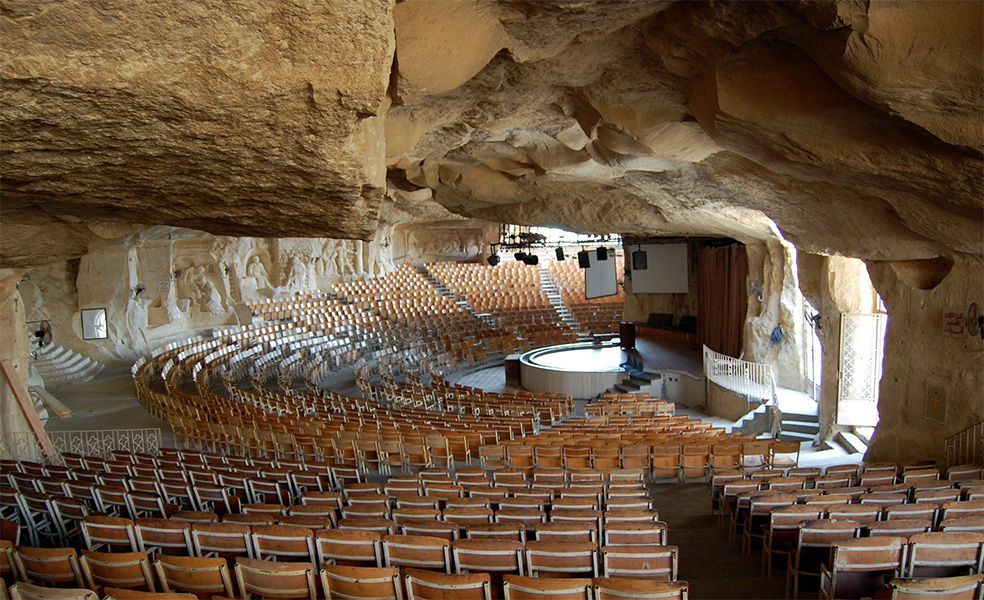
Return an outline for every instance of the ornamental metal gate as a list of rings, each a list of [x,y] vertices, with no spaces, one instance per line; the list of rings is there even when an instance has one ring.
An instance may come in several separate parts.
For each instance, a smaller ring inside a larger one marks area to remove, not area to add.
[[[841,326],[838,387],[837,424],[872,428],[878,424],[878,413],[877,406],[880,380],[882,374],[884,338],[887,314],[857,314],[843,313],[841,317]]]

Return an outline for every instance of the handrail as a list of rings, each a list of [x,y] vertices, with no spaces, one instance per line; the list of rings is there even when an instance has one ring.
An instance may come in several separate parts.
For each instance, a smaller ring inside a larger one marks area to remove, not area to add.
[[[703,349],[704,363],[704,373],[708,380],[745,397],[749,399],[756,398],[764,400],[767,404],[776,405],[777,397],[777,388],[774,367],[770,364],[754,363],[731,357],[715,352],[705,345]]]
[[[984,420],[981,421],[947,437],[944,442],[944,452],[947,468],[962,464],[984,464]]]

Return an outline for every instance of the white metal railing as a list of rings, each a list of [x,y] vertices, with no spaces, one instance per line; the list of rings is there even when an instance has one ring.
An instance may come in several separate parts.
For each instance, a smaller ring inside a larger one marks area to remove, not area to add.
[[[984,420],[946,438],[944,448],[947,467],[963,464],[984,464]]]
[[[59,455],[45,459],[33,433],[29,432],[12,433],[0,441],[0,452],[6,457],[39,462],[59,463],[61,454],[66,452],[80,454],[86,456],[98,456],[109,459],[113,450],[125,450],[137,453],[157,454],[161,446],[161,430],[157,428],[140,429],[94,430],[70,431],[47,431],[48,436]]]
[[[734,358],[715,352],[705,345],[703,349],[704,361],[704,372],[707,379],[737,394],[744,396],[749,399],[755,398],[763,400],[770,405],[776,405],[777,394],[775,373],[773,365],[750,362]]]

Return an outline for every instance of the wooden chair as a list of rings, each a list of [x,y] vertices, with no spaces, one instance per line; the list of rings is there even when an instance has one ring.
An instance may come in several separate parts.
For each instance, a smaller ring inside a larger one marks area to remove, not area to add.
[[[450,553],[451,542],[445,539],[425,536],[408,536],[388,535],[383,537],[382,542],[383,559],[385,567],[408,567],[435,570],[441,570],[446,573],[452,573],[451,551]]]
[[[518,508],[510,507],[508,508],[500,508],[494,515],[494,519],[496,523],[516,524],[521,524],[527,531],[531,531],[541,524],[546,522],[547,516],[543,510],[534,508]]]
[[[214,512],[191,510],[185,511],[176,511],[171,515],[170,519],[185,521],[191,523],[215,523],[220,521],[219,516]]]
[[[20,521],[25,528],[32,546],[57,546],[64,540],[65,535],[61,528],[61,523],[51,503],[51,497],[46,494],[32,490],[26,489],[15,493],[14,497],[20,517]]]
[[[645,545],[663,545],[668,544],[668,529],[666,523],[658,521],[644,523],[632,522],[606,524],[603,531],[603,545],[608,546]]]
[[[9,588],[10,600],[99,600],[100,596],[92,590],[80,588],[62,589],[43,587],[24,582],[17,582]]]
[[[353,529],[365,531],[373,531],[378,533],[382,536],[395,534],[397,530],[395,523],[388,519],[373,517],[351,517],[339,519],[338,524],[338,529]]]
[[[191,532],[193,546],[195,555],[205,557],[221,557],[231,561],[238,556],[254,557],[253,544],[250,535],[250,529],[247,525],[234,523],[197,523],[192,523]]]
[[[822,519],[824,512],[823,506],[814,505],[791,505],[777,507],[769,513],[769,522],[764,526],[762,570],[765,575],[771,577],[774,555],[784,555],[788,558],[790,554],[789,549],[795,545],[798,529],[798,524],[804,521]]]
[[[828,599],[858,598],[869,597],[887,587],[887,578],[899,576],[904,568],[907,545],[907,539],[903,537],[885,536],[884,537],[848,539],[831,542],[830,564],[824,564],[821,568],[821,598]]]
[[[235,523],[249,526],[249,527],[265,525],[271,525],[275,524],[275,520],[272,515],[261,513],[232,513],[221,516],[221,522],[226,523]]]
[[[981,600],[984,583],[984,574],[967,575],[936,578],[894,578],[889,583],[892,600]]]
[[[320,577],[327,600],[402,600],[403,596],[399,568],[361,567],[324,564],[321,569]]]
[[[315,532],[315,547],[318,559],[318,564],[335,564],[343,566],[382,567],[381,537],[378,533],[370,531],[339,529],[326,529]]]
[[[23,547],[17,546],[12,553],[12,567],[17,580],[33,584],[58,586],[67,584],[83,588],[86,584],[83,577],[77,553],[74,548],[51,548]]]
[[[666,582],[646,580],[604,577],[593,578],[594,600],[624,600],[628,598],[635,600],[688,600],[689,586],[687,582]]]
[[[103,587],[104,600],[199,600],[199,597],[192,593],[168,592],[150,592],[111,587]]]
[[[313,563],[318,560],[314,545],[314,532],[309,528],[281,525],[261,525],[251,527],[251,537],[256,558],[263,560],[272,560],[309,562]]]
[[[894,519],[872,523],[867,526],[867,533],[869,537],[888,536],[899,536],[908,538],[909,536],[930,531],[932,528],[932,521],[925,519]]]
[[[184,521],[159,518],[137,518],[135,525],[135,533],[138,549],[152,557],[158,554],[165,554],[191,556],[195,553],[191,535],[191,524]]]
[[[160,555],[153,565],[164,592],[180,591],[192,593],[200,597],[209,598],[214,595],[233,597],[234,593],[232,585],[231,575],[226,560],[220,557],[209,558],[205,557]]]
[[[399,533],[403,535],[413,535],[420,536],[437,537],[452,541],[460,538],[461,528],[458,523],[451,521],[438,521],[431,519],[407,519],[399,527]]]
[[[679,549],[675,546],[636,545],[638,546],[606,546],[601,548],[601,557],[602,570],[605,577],[620,577],[654,579],[666,581],[677,581]]]
[[[796,441],[784,441],[776,440],[771,443],[768,458],[768,464],[770,469],[782,469],[787,470],[797,468],[799,464],[800,454],[802,442]]]
[[[314,565],[309,562],[279,562],[237,557],[235,571],[238,589],[244,598],[253,593],[265,598],[289,599],[302,598],[317,600],[317,591]]]
[[[543,578],[513,575],[503,575],[503,584],[504,600],[592,600],[592,578]]]
[[[80,565],[88,587],[97,590],[107,586],[131,589],[137,588],[147,591],[155,592],[156,588],[147,554],[143,552],[118,552],[114,553],[83,550],[80,561]]]
[[[520,575],[524,575],[524,544],[516,541],[462,539],[452,542],[452,552],[454,559],[456,573],[488,572],[493,573],[514,573]]]
[[[599,572],[598,561],[598,545],[593,542],[578,542],[566,541],[562,542],[528,541],[525,546],[526,564],[530,575],[534,577],[544,576],[549,577],[571,577],[578,573],[589,574],[593,577],[598,576]]]
[[[405,578],[407,594],[407,600],[492,600],[491,585],[491,576],[487,573],[459,574],[451,574],[407,568]]]
[[[976,516],[971,517],[952,517],[941,520],[939,529],[945,532],[950,531],[981,532],[981,518]]]
[[[518,541],[522,543],[526,542],[526,527],[519,523],[476,523],[463,528],[466,539]]]
[[[798,599],[801,575],[820,577],[822,563],[830,557],[830,546],[833,541],[857,537],[862,527],[858,522],[844,519],[820,519],[800,522],[797,526],[797,539],[796,544],[787,564],[786,598]]]
[[[86,548],[90,550],[96,550],[105,549],[110,551],[115,550],[126,552],[139,551],[139,546],[136,540],[135,525],[133,521],[127,518],[91,515],[82,520],[81,524],[82,533]]]
[[[979,532],[932,532],[916,534],[909,537],[907,563],[904,573],[905,577],[928,577],[932,578],[963,575],[969,572],[981,573],[984,568],[984,531]]]

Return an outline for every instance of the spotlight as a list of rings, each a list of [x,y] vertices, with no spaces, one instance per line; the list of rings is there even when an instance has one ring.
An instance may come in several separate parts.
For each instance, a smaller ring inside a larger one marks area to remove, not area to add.
[[[535,255],[526,254],[523,259],[524,264],[533,266],[537,265],[539,261],[539,256]]]
[[[514,257],[516,261],[525,261],[525,257],[527,256],[525,252],[519,251],[514,254]]]
[[[590,257],[588,251],[581,251],[577,253],[578,259],[578,263],[580,268],[590,268]]]
[[[559,247],[555,250],[557,260],[561,261],[565,260],[565,256],[564,253],[563,248]]]
[[[648,264],[648,256],[646,251],[638,250],[632,253],[632,269],[636,271],[647,270]]]
[[[499,264],[500,260],[501,260],[498,254],[491,254],[487,259],[487,261],[490,266],[494,266],[498,264]]]
[[[606,261],[608,258],[608,249],[604,247],[598,247],[596,252],[598,261]]]

